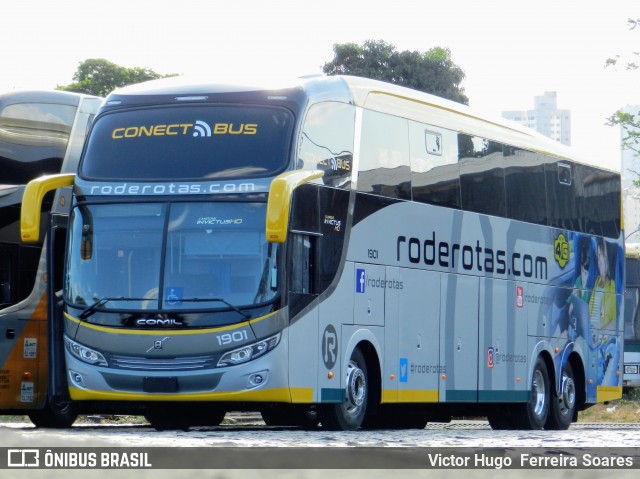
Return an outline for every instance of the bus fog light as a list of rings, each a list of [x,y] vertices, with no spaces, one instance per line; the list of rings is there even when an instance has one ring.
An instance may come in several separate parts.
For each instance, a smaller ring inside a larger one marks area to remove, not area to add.
[[[249,361],[261,356],[277,346],[280,339],[280,332],[276,335],[271,337],[249,345],[227,352],[222,356],[217,365],[219,367],[235,365],[241,364]]]
[[[74,385],[85,388],[85,385],[84,380],[82,374],[72,370],[69,370],[70,379]]]
[[[260,371],[249,376],[248,386],[250,387],[254,387],[259,386],[265,383],[267,378],[268,372],[266,371]]]

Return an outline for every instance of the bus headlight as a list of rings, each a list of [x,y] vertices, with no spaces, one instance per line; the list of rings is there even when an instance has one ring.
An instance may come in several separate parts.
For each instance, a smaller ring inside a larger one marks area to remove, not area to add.
[[[217,365],[219,367],[237,365],[250,361],[266,353],[276,347],[280,339],[280,332],[276,335],[252,344],[227,352],[222,356]]]
[[[108,366],[107,361],[103,354],[74,341],[65,336],[64,340],[67,351],[80,360],[93,365]]]

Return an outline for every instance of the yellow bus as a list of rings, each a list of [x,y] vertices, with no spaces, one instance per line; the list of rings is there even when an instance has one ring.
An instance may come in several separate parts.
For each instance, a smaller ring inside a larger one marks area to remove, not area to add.
[[[318,77],[277,84],[205,84],[173,79],[128,87],[110,94],[97,115],[76,173],[44,177],[30,182],[23,202],[22,235],[27,242],[40,236],[40,200],[49,189],[73,186],[61,302],[56,316],[65,344],[64,366],[71,399],[83,404],[140,405],[156,428],[185,428],[198,423],[219,424],[227,410],[242,408],[261,411],[267,424],[294,424],[346,430],[368,427],[424,427],[428,420],[446,420],[455,414],[485,414],[494,429],[566,429],[588,405],[620,397],[624,260],[619,174],[580,162],[570,149],[510,122],[483,116],[465,106],[394,85],[353,77]]]

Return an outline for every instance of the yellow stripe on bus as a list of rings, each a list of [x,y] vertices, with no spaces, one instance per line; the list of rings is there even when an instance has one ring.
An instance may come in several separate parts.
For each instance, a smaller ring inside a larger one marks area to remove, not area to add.
[[[385,403],[434,403],[439,401],[439,394],[438,390],[384,390],[382,394],[382,402]]]
[[[134,329],[116,328],[101,326],[85,322],[74,317],[65,312],[64,314],[65,318],[82,326],[93,330],[113,334],[155,335],[159,332],[171,332],[173,336],[183,335],[205,334],[238,329],[247,324],[251,325],[268,318],[279,312],[277,310],[266,315],[249,321],[227,326],[213,328],[184,330],[164,329],[144,329],[146,330]]]
[[[312,389],[302,388],[293,389],[283,388],[230,392],[215,392],[186,394],[174,393],[136,393],[87,390],[74,387],[69,387],[71,399],[79,401],[85,400],[130,401],[170,401],[174,402],[185,401],[235,401],[276,402],[291,403],[292,396],[301,397],[312,397],[313,393]]]

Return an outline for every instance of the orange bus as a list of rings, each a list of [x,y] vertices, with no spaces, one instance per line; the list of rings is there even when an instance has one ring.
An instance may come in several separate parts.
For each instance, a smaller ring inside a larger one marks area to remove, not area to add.
[[[68,397],[66,384],[56,384],[50,370],[55,362],[47,360],[60,344],[50,344],[49,304],[47,299],[57,282],[52,274],[56,257],[62,262],[63,250],[54,253],[47,246],[48,240],[43,235],[33,244],[22,243],[20,235],[20,210],[25,186],[31,179],[47,174],[75,171],[88,128],[103,99],[96,97],[59,91],[18,91],[0,94],[0,414],[27,414],[36,426],[64,427],[72,424],[77,414]],[[43,231],[47,230],[52,211],[66,209],[65,191],[58,191],[55,197],[49,194],[42,206]]]

